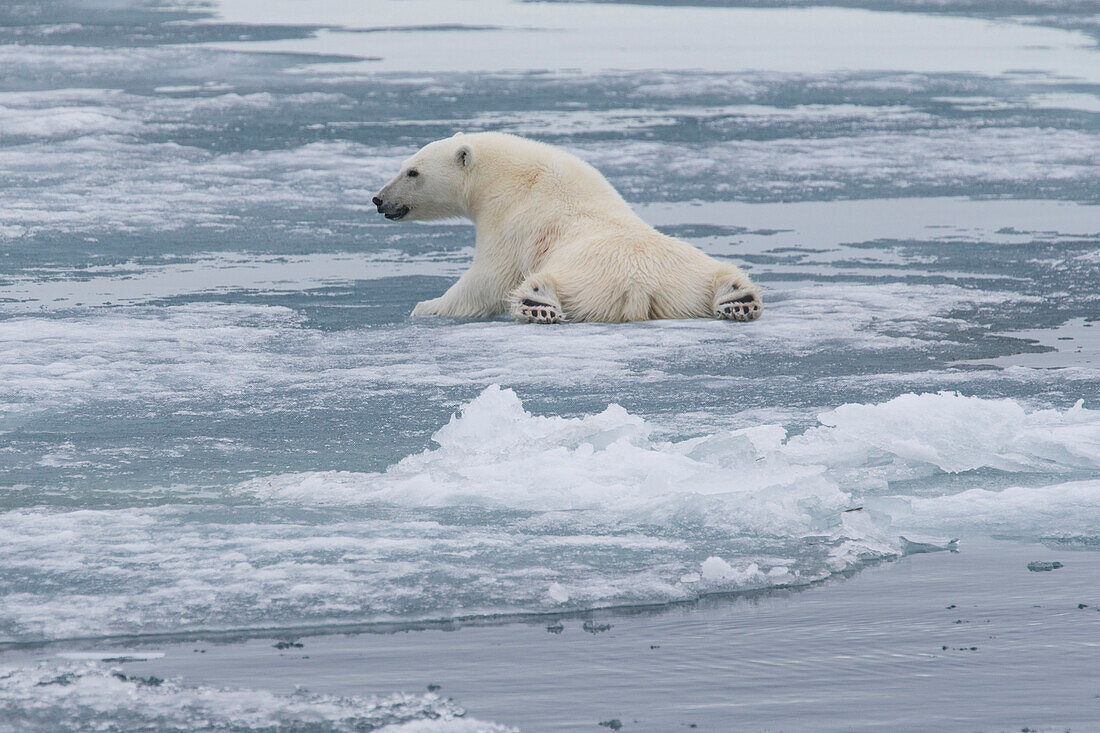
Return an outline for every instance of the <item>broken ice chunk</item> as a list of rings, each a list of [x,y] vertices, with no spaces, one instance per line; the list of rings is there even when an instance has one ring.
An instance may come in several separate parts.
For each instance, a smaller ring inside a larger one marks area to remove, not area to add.
[[[561,585],[557,583],[552,583],[549,588],[547,594],[550,599],[558,603],[566,603],[570,598],[568,591]]]
[[[1035,561],[1027,564],[1027,570],[1034,572],[1051,571],[1062,568],[1063,564],[1057,561]]]
[[[711,556],[704,561],[701,566],[701,574],[702,578],[709,581],[730,580],[740,584],[756,579],[761,575],[759,567],[756,563],[750,563],[742,569],[735,568],[719,557]]]
[[[958,552],[958,539],[943,540],[941,539],[914,535],[909,537],[903,536],[898,536],[901,541],[903,554],[915,554],[944,551]]]

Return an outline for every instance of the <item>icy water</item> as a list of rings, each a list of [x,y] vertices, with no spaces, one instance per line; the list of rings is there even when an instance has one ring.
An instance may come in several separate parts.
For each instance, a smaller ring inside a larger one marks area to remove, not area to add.
[[[481,731],[456,703],[418,689],[401,698],[380,687],[279,697],[256,678],[233,694],[173,681],[184,693],[95,711],[134,686],[93,661],[85,677],[55,659],[32,669],[11,656],[17,651],[227,633],[283,635],[644,606],[658,608],[715,596],[834,584],[873,564],[887,577],[907,555],[1002,538],[1095,552],[1100,532],[1100,20],[1090,2],[845,3],[848,7],[426,1],[136,4],[102,1],[0,5],[0,652],[0,719],[52,731],[78,692],[87,703],[66,726],[105,721],[120,730],[204,725],[156,706],[209,711],[208,728],[253,729],[271,725],[366,730],[389,724]],[[561,145],[597,165],[648,222],[745,267],[766,290],[766,314],[752,325],[694,321],[547,328],[495,322],[408,318],[415,302],[437,295],[469,264],[474,236],[468,224],[392,224],[375,215],[370,196],[419,145],[457,131],[504,130]],[[1021,722],[1100,726],[1098,711]],[[489,717],[504,725],[569,729],[568,720]],[[730,712],[709,708],[692,720],[720,731]]]
[[[420,625],[411,634],[378,627],[362,633],[243,639],[233,634],[143,643],[101,642],[92,650],[7,652],[8,663],[19,668],[0,682],[14,720],[78,721],[92,711],[138,730],[230,726],[251,731],[268,723],[293,724],[311,713],[336,730],[355,729],[346,718],[372,710],[361,699],[364,689],[384,696],[386,712],[411,691],[426,692],[422,710],[454,711],[453,696],[480,719],[506,721],[522,730],[598,731],[617,719],[626,731],[933,731],[1094,731],[1100,710],[1095,669],[1100,623],[1100,552],[974,539],[960,552],[909,557],[806,592],[772,591],[735,598],[713,597],[695,604],[532,618],[506,625],[480,622]],[[1039,558],[1064,564],[1058,571],[1028,571],[1027,565]],[[263,692],[250,698],[246,691],[259,687]]]

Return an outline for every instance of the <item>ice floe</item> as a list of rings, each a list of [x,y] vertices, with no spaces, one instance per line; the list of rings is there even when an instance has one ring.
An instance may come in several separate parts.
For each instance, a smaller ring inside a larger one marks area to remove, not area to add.
[[[465,711],[454,702],[431,693],[422,695],[400,694],[379,697],[339,696],[311,693],[302,688],[292,694],[277,694],[267,690],[189,686],[176,680],[128,675],[119,669],[97,664],[43,664],[27,667],[0,667],[0,733],[43,733],[61,730],[90,730],[124,733],[190,730],[268,731],[278,729],[308,730],[329,733],[382,730],[405,733],[506,733],[515,729],[465,717]]]
[[[233,487],[218,512],[184,504],[110,510],[18,509],[0,515],[0,563],[5,569],[0,629],[4,640],[317,623],[395,621],[689,600],[703,593],[799,585],[908,553],[952,548],[951,539],[990,531],[1024,537],[1092,536],[1100,522],[1100,485],[1058,477],[1100,469],[1100,416],[1081,404],[1067,410],[1029,410],[1011,400],[976,399],[952,393],[904,395],[880,404],[845,405],[821,414],[819,426],[790,437],[782,426],[765,424],[677,441],[660,440],[644,420],[615,406],[575,419],[531,414],[512,391],[491,386],[435,433],[436,447],[407,457],[381,473],[315,472],[266,476]],[[985,470],[1017,476],[1000,489],[954,489],[936,478]]]

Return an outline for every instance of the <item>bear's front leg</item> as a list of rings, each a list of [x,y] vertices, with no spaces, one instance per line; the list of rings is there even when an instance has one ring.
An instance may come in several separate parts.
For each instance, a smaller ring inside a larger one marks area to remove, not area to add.
[[[465,318],[482,318],[495,316],[503,309],[505,297],[511,284],[507,282],[506,275],[487,268],[474,265],[453,285],[440,297],[418,303],[412,312],[412,316],[441,316]]]
[[[442,298],[439,297],[420,302],[415,306],[411,314],[413,316],[420,316],[441,315],[440,310],[440,306]]]
[[[551,278],[545,275],[528,277],[508,297],[510,312],[519,322],[546,324],[560,323],[565,321],[563,310]]]

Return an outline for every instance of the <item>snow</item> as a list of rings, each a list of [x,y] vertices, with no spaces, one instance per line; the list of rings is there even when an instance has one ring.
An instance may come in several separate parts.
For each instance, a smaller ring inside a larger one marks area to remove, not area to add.
[[[711,556],[701,563],[701,578],[708,581],[732,581],[741,584],[757,579],[760,574],[759,567],[754,563],[750,563],[742,569],[735,568],[721,558]]]
[[[264,476],[234,486],[217,519],[185,504],[146,508],[75,510],[31,508],[7,511],[0,522],[0,560],[11,578],[0,623],[7,639],[60,638],[130,632],[224,628],[298,620],[362,622],[592,606],[688,599],[706,592],[802,583],[909,552],[948,547],[948,538],[979,531],[1039,538],[1055,531],[1087,533],[1100,522],[1100,485],[1092,481],[929,493],[897,494],[897,482],[988,468],[1020,475],[1021,479],[1100,469],[1100,414],[1079,404],[1067,410],[1029,410],[1014,401],[981,399],[952,393],[905,395],[875,405],[843,405],[820,416],[820,425],[790,438],[781,425],[761,425],[672,442],[656,438],[647,422],[617,406],[574,419],[527,412],[514,392],[493,385],[434,434],[436,447],[408,456],[381,473],[313,472]],[[65,579],[71,591],[56,596],[37,578]],[[915,529],[942,539],[915,543],[902,535]],[[468,518],[457,525],[444,518],[455,509]]]
[[[157,731],[168,729],[228,729],[243,731],[306,727],[326,731],[378,730],[423,733],[505,733],[513,729],[467,717],[459,706],[432,693],[421,695],[397,694],[384,697],[338,696],[310,693],[303,689],[291,694],[275,694],[266,690],[189,686],[179,681],[128,675],[115,668],[88,663],[44,664],[27,668],[0,667],[0,731],[7,733],[54,730]]]

